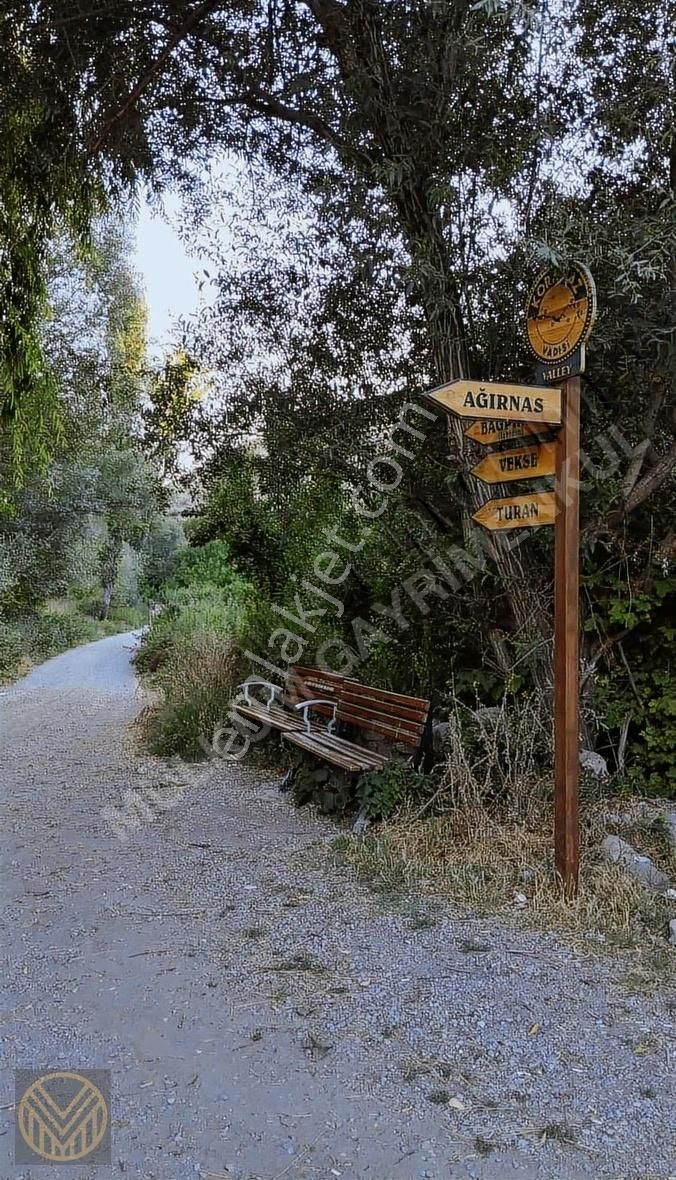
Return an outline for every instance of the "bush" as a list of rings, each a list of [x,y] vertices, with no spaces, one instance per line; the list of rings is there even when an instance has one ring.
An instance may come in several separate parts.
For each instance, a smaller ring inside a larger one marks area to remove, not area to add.
[[[133,658],[134,663],[139,672],[153,674],[169,660],[174,644],[173,620],[167,615],[162,615],[155,619],[142,638],[141,642]]]
[[[229,546],[226,541],[214,540],[202,546],[184,549],[180,554],[176,571],[170,583],[173,587],[194,589],[197,583],[212,584],[221,588],[229,587],[234,583],[242,580],[235,570],[231,558]]]
[[[23,632],[17,627],[0,621],[0,682],[13,678],[18,672],[24,654],[24,639]]]
[[[58,612],[47,612],[32,621],[26,628],[25,649],[27,656],[36,661],[43,660],[75,646],[92,641],[97,635],[97,630],[93,621],[76,614],[69,614]]]
[[[549,715],[541,700],[534,695],[529,697],[504,697],[498,706],[469,709],[453,697],[449,715],[449,736],[436,799],[437,810],[496,806],[520,817],[527,814],[534,798],[549,790],[552,762],[552,736]]]
[[[148,742],[154,752],[165,755],[177,753],[193,758],[201,752],[200,738],[210,739],[214,729],[225,719],[237,680],[243,677],[238,645],[239,637],[248,630],[250,617],[256,606],[257,598],[253,587],[238,574],[231,565],[227,543],[215,541],[198,548],[185,550],[181,553],[176,572],[162,593],[162,613],[156,617],[144,638],[135,659],[139,671],[154,673],[163,698],[162,703],[145,714],[144,727]]]
[[[151,750],[156,754],[167,756],[178,753],[188,757],[198,757],[202,752],[201,737],[209,741],[215,728],[224,721],[239,676],[240,664],[236,646],[218,633],[199,631],[191,635],[180,635],[174,641],[170,652],[158,675],[158,682],[163,690],[164,700],[160,705],[147,711],[144,716],[143,725]]]
[[[382,819],[390,817],[408,800],[414,802],[429,793],[432,780],[427,776],[415,771],[411,764],[393,760],[381,770],[373,771],[362,776],[357,785],[356,794],[360,807],[370,819]]]

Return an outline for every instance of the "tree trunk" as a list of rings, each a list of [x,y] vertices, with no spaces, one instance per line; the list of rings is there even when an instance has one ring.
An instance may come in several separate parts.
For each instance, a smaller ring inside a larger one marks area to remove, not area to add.
[[[472,345],[466,330],[458,291],[441,231],[433,216],[423,208],[417,193],[397,200],[401,217],[405,217],[409,247],[414,263],[425,263],[420,268],[422,275],[430,274],[430,262],[434,262],[433,290],[427,291],[421,286],[420,298],[427,322],[431,342],[436,381],[440,384],[461,377],[472,377]],[[484,533],[482,544],[494,564],[510,604],[511,619],[505,620],[505,630],[518,638],[524,665],[529,668],[535,685],[548,707],[553,685],[552,614],[547,580],[540,569],[528,568],[523,532],[504,534]],[[488,500],[508,493],[500,484],[488,487],[469,473],[475,461],[471,454],[475,447],[464,435],[465,422],[449,414],[448,427],[449,449],[463,474],[463,483],[466,493],[461,508],[463,531],[467,543],[476,528],[471,515]],[[499,666],[504,666],[504,632],[493,629],[490,639]]]
[[[108,619],[115,584],[119,568],[122,549],[121,542],[115,539],[109,539],[105,544],[102,557],[101,570],[102,602],[100,612],[100,618],[104,621]]]

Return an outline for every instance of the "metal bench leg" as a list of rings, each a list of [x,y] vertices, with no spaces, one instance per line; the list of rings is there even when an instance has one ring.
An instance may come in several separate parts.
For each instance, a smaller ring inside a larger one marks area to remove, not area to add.
[[[301,764],[299,761],[295,766],[291,767],[282,778],[279,784],[279,791],[282,793],[287,793],[291,790]]]
[[[353,823],[351,830],[353,834],[359,835],[363,834],[370,824],[370,817],[369,817],[365,806],[362,806]]]
[[[413,766],[416,771],[422,770],[423,773],[429,773],[434,765],[433,732],[432,706],[430,701],[430,707],[419,746],[414,753],[412,760]]]
[[[362,835],[370,825],[371,821],[366,809],[366,805],[362,805],[352,824],[351,830],[353,834]],[[351,774],[352,784],[355,789],[363,776],[363,772]]]

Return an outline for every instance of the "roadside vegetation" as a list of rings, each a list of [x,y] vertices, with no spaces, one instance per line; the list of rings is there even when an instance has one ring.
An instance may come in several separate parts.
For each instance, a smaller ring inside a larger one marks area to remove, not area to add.
[[[73,647],[94,641],[116,633],[141,627],[146,621],[147,613],[142,607],[123,605],[113,607],[106,621],[83,612],[80,605],[72,600],[57,600],[40,606],[30,618],[18,619],[0,624],[0,683],[7,683],[27,673],[31,667]]]
[[[0,682],[7,682],[28,671],[31,666],[66,649],[118,631],[137,628],[148,620],[147,600],[170,569],[173,555],[184,541],[181,523],[166,516],[170,490],[163,486],[161,463],[149,444],[143,406],[158,381],[146,357],[146,312],[129,259],[131,243],[118,218],[99,221],[88,255],[79,258],[63,237],[52,245],[47,273],[52,310],[41,326],[41,340],[49,361],[59,419],[48,456],[23,471],[5,433],[0,444]]]
[[[181,553],[173,576],[165,582],[161,592],[161,612],[148,632],[135,660],[139,671],[151,674],[158,700],[144,712],[142,724],[151,748],[156,753],[166,755],[179,753],[190,758],[204,754],[203,745],[225,718],[243,665],[240,643],[246,629],[254,593],[253,587],[232,568],[227,543],[216,541],[199,548],[187,548]]]
[[[587,350],[582,421],[581,642],[582,743],[594,773],[587,797],[585,883],[570,923],[606,905],[616,929],[658,931],[662,910],[594,858],[601,815],[637,799],[676,799],[674,321],[676,143],[673,120],[673,52],[664,8],[576,0],[563,11],[515,4],[328,0],[310,4],[202,3],[111,4],[76,14],[58,1],[27,8],[16,0],[0,64],[0,109],[9,149],[1,163],[0,472],[0,671],[9,676],[31,654],[85,634],[91,617],[121,621],[147,601],[159,604],[137,662],[152,679],[153,701],[141,719],[145,738],[156,753],[199,757],[224,721],[237,682],[252,672],[281,682],[290,664],[319,662],[380,688],[431,699],[438,727],[436,770],[422,777],[399,765],[348,786],[324,773],[297,781],[296,796],[340,817],[356,809],[392,823],[348,848],[353,860],[384,878],[440,875],[466,901],[510,901],[522,867],[532,869],[528,905],[544,915],[556,903],[543,884],[551,838],[552,530],[525,531],[505,544],[474,526],[473,515],[490,493],[471,472],[484,453],[455,420],[429,412],[423,392],[459,376],[533,382],[533,363],[518,325],[534,271],[584,261],[597,281],[600,314]],[[179,229],[211,292],[161,366],[151,366],[123,221],[142,190],[153,200],[169,187],[184,199]],[[177,492],[184,498],[180,519],[170,513]]]
[[[530,23],[522,5],[497,14],[491,6],[380,4],[337,6],[335,24],[295,9],[286,16],[264,70],[273,99],[253,98],[236,71],[225,68],[226,112],[239,93],[238,115],[218,126],[219,145],[247,162],[194,187],[197,203],[183,228],[215,290],[213,300],[186,330],[185,351],[209,380],[209,398],[192,403],[180,426],[195,465],[187,477],[193,499],[190,546],[227,545],[230,573],[250,586],[230,638],[241,657],[237,673],[266,674],[265,667],[320,660],[375,686],[432,698],[438,721],[454,710],[503,707],[520,716],[527,700],[536,732],[549,725],[553,580],[551,530],[521,533],[512,549],[473,526],[472,513],[490,492],[469,473],[485,452],[444,416],[425,418],[422,392],[459,374],[532,382],[535,373],[518,323],[534,269],[583,259],[596,278],[600,309],[584,376],[582,528],[582,746],[603,758],[616,789],[672,798],[676,789],[676,681],[674,652],[673,225],[673,157],[665,27],[656,9],[644,13],[646,24],[589,0],[579,0],[565,17]],[[260,22],[233,4],[223,25],[206,21],[203,36],[218,45],[231,16],[247,61],[258,61],[266,42]],[[181,715],[210,694],[212,660],[194,660],[188,686],[181,683]],[[162,633],[199,630],[197,605],[184,585]],[[228,207],[228,234],[216,232],[222,208]],[[185,734],[183,749],[196,751],[195,734]],[[545,743],[538,767],[545,774],[549,752]]]
[[[616,953],[623,955],[623,981],[630,990],[650,992],[676,983],[676,959],[667,939],[674,901],[661,889],[650,889],[620,865],[609,863],[600,850],[608,833],[615,833],[670,878],[676,877],[676,845],[664,825],[664,811],[634,798],[600,797],[597,783],[584,782],[581,800],[581,866],[579,891],[574,899],[565,898],[556,882],[553,859],[553,809],[549,781],[526,780],[500,803],[479,799],[473,789],[465,798],[454,775],[455,759],[451,754],[440,764],[438,792],[431,805],[409,798],[388,823],[375,826],[362,835],[344,834],[334,840],[334,856],[354,869],[388,905],[399,907],[413,895],[421,912],[434,912],[434,899],[443,899],[461,911],[502,918],[521,926],[556,932],[585,954]],[[466,946],[468,955],[489,947],[480,934]]]

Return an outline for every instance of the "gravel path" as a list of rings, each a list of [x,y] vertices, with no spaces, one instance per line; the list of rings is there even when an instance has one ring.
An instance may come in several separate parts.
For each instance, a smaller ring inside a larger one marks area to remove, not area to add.
[[[388,902],[333,864],[329,846],[336,829],[293,806],[249,770],[214,763],[190,766],[138,756],[130,723],[144,702],[127,663],[133,635],[112,637],[52,660],[0,696],[0,750],[4,819],[2,880],[6,905],[2,1090],[0,1096],[1,1180],[40,1180],[44,1170],[13,1163],[13,1067],[110,1068],[113,1081],[113,1171],[71,1165],[62,1175],[78,1180],[109,1174],[148,1180],[299,1180],[408,1180],[454,1178],[537,1180],[672,1178],[674,1107],[669,1087],[669,1049],[676,1055],[672,1005],[626,994],[612,963],[577,957],[550,939],[435,909],[428,922],[415,903]],[[123,841],[101,810],[119,807],[128,789],[145,802],[145,821]],[[159,812],[148,792],[156,789],[176,806]]]

